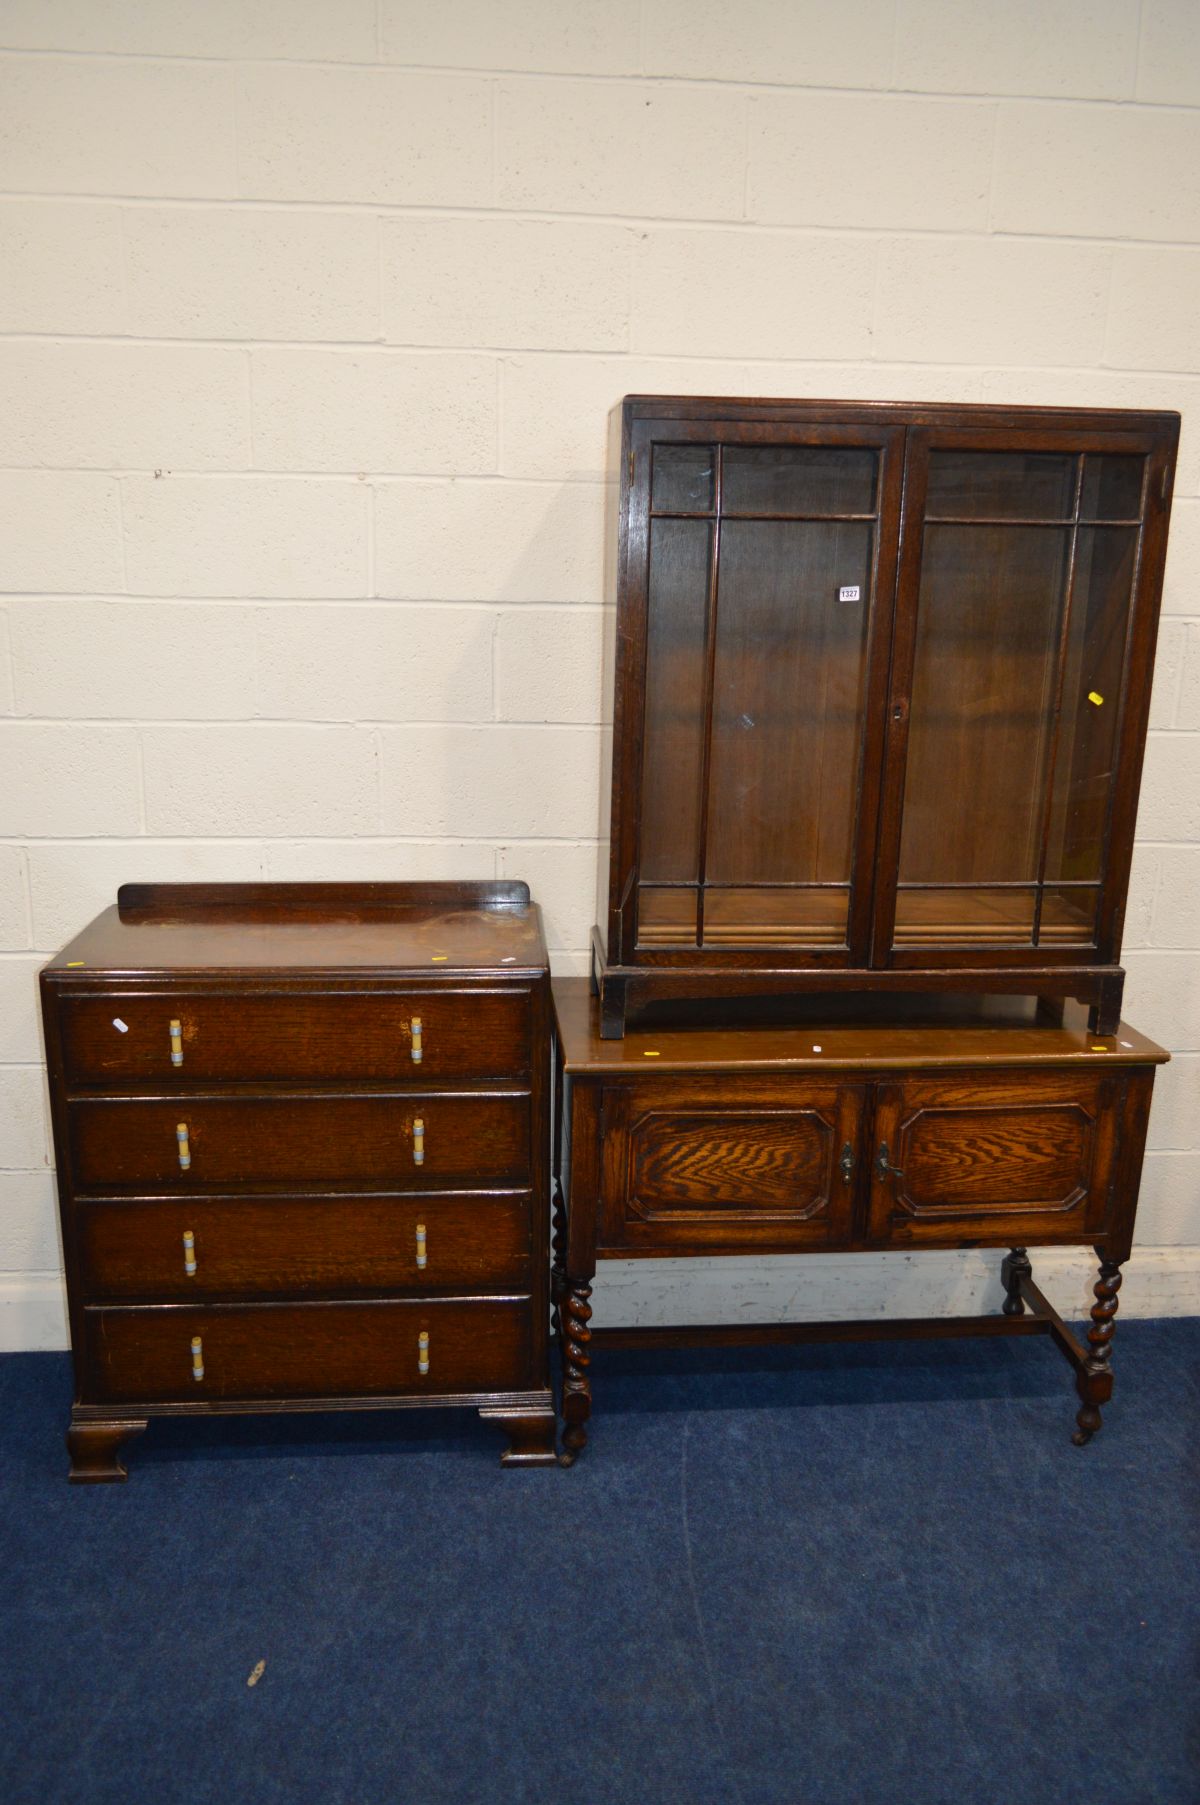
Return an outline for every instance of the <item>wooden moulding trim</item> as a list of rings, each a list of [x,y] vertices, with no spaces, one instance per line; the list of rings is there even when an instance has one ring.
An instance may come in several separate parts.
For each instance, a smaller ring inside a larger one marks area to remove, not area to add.
[[[448,996],[460,1001],[464,997],[528,993],[532,985],[547,978],[546,966],[533,962],[523,965],[455,966],[448,985],[415,966],[379,967],[340,965],[279,968],[208,964],[149,967],[111,963],[86,970],[63,965],[45,966],[39,975],[43,985],[51,987],[65,999],[120,992],[122,996],[167,991],[194,997],[234,996],[248,998],[346,994],[402,998],[412,995]]]
[[[501,1392],[482,1390],[435,1394],[319,1396],[283,1399],[270,1396],[188,1402],[156,1402],[132,1404],[75,1404],[72,1410],[72,1423],[141,1421],[148,1417],[231,1415],[274,1413],[303,1413],[450,1407],[543,1410],[552,1399],[550,1387],[538,1390]]]
[[[458,904],[464,907],[527,906],[531,900],[528,885],[518,880],[483,879],[440,882],[349,882],[175,883],[128,883],[118,887],[118,909],[125,915],[167,907],[193,910],[238,908],[340,905],[368,908],[423,907]]]
[[[708,989],[720,985],[736,986],[739,992],[902,991],[907,990],[955,993],[966,990],[1030,993],[1057,988],[1065,995],[1099,982],[1124,976],[1123,967],[1108,965],[1079,965],[930,968],[907,967],[879,969],[805,965],[749,968],[736,966],[658,966],[646,965],[605,966],[603,980],[615,978],[628,983],[633,994],[672,993],[685,998],[691,987]]]
[[[883,422],[957,428],[965,430],[1076,429],[1107,435],[1166,432],[1177,439],[1182,416],[1175,410],[1141,410],[964,403],[926,403],[897,400],[846,400],[835,397],[782,399],[778,398],[714,396],[662,396],[636,394],[625,397],[623,405],[632,420],[709,419],[722,422],[747,417],[788,421],[816,418],[822,425],[835,410],[837,424],[875,424]]]

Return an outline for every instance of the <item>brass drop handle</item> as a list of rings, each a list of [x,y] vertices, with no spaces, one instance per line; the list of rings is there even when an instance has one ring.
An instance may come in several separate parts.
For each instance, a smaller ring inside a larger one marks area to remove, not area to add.
[[[190,1229],[183,1231],[182,1237],[184,1260],[184,1268],[186,1276],[194,1276],[197,1270],[197,1264],[195,1256],[195,1245],[194,1232]]]
[[[413,1063],[421,1063],[423,1059],[423,1048],[422,1039],[423,1025],[421,1016],[413,1016],[410,1026],[411,1040],[411,1057]]]
[[[423,1270],[427,1267],[427,1232],[425,1223],[417,1223],[415,1233],[416,1251],[415,1262],[418,1269]]]
[[[427,1375],[430,1369],[429,1350],[430,1337],[428,1331],[420,1331],[418,1338],[418,1370],[421,1375]]]
[[[854,1151],[851,1144],[848,1140],[843,1147],[839,1163],[842,1178],[844,1183],[848,1184],[852,1181],[855,1163]]]
[[[203,1380],[205,1371],[203,1361],[202,1340],[200,1336],[196,1336],[191,1339],[192,1372],[194,1380],[198,1382]]]
[[[180,1019],[172,1019],[169,1024],[170,1057],[172,1065],[179,1068],[183,1063],[182,1030]]]
[[[184,1122],[177,1124],[176,1133],[178,1149],[178,1158],[180,1169],[185,1171],[190,1169],[191,1160],[188,1125]]]
[[[413,1163],[418,1166],[423,1165],[425,1157],[424,1144],[424,1119],[419,1117],[414,1120],[413,1127]]]
[[[902,1170],[890,1163],[888,1146],[885,1140],[880,1146],[876,1162],[876,1172],[880,1181],[885,1181],[890,1177],[903,1180],[905,1176]]]

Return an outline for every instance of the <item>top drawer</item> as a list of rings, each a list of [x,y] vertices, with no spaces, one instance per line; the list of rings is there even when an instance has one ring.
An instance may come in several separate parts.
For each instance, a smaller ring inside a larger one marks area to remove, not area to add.
[[[186,992],[68,996],[60,1004],[64,1064],[68,1082],[93,1085],[142,1079],[193,1087],[198,1080],[364,1080],[429,1082],[450,1079],[504,1079],[529,1073],[530,993],[441,988],[421,993],[299,993],[253,994]]]

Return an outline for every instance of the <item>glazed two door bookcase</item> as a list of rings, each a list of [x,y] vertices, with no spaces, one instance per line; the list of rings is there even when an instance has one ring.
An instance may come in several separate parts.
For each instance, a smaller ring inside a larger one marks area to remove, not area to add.
[[[1177,414],[645,397],[623,403],[615,730],[606,898],[593,963],[605,1037],[623,1035],[627,1008],[678,998],[857,990],[1015,992],[1039,996],[1051,1016],[1069,995],[1091,1004],[1093,1028],[1110,1033],[1119,1019],[1123,973],[1118,963],[1147,716],[1179,419]]]

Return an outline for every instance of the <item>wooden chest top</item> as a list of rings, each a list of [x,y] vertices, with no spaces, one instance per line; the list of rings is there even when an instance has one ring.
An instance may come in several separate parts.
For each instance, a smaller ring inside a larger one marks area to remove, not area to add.
[[[125,885],[117,900],[46,965],[48,974],[88,975],[302,969],[311,972],[375,972],[436,976],[449,971],[514,975],[545,971],[547,959],[539,912],[523,882],[485,881],[433,885],[353,884]]]

